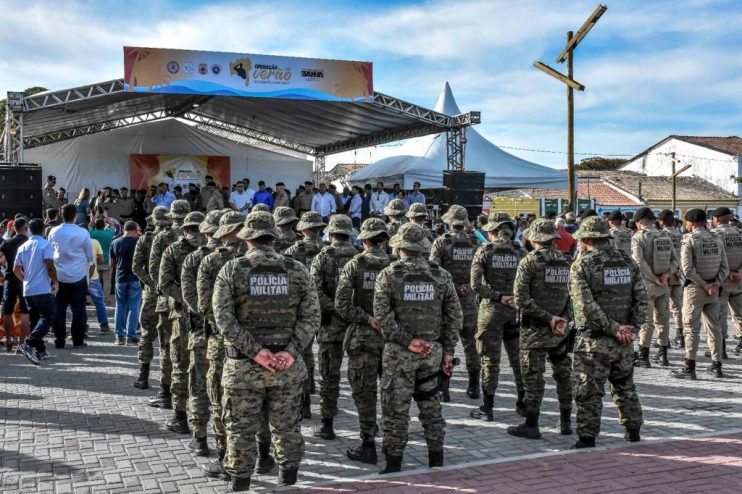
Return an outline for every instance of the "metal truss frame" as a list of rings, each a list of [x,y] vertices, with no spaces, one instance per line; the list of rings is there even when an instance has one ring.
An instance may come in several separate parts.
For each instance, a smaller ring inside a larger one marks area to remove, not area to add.
[[[8,107],[6,111],[6,118],[2,135],[3,151],[3,157],[4,161],[12,163],[19,163],[23,162],[24,141],[23,136],[23,112],[15,111]]]
[[[326,173],[326,155],[317,155],[314,157],[313,174],[313,179],[315,184],[325,183]]]
[[[44,109],[62,105],[77,101],[88,100],[116,93],[124,92],[124,85],[123,78],[79,87],[65,90],[41,93],[31,96],[24,97],[24,111],[30,111]]]
[[[451,171],[465,171],[465,157],[466,131],[467,127],[462,127],[450,130],[446,134],[447,156],[447,168]]]

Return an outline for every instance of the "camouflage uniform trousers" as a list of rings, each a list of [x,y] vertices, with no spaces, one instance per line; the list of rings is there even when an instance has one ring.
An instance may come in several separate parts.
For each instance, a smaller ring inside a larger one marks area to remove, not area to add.
[[[224,422],[226,434],[226,454],[223,465],[229,474],[239,478],[252,476],[257,451],[255,438],[261,428],[262,414],[267,414],[273,441],[274,457],[279,466],[283,468],[298,468],[304,452],[304,443],[301,432],[301,396],[306,375],[306,368],[302,359],[298,358],[290,368],[282,372],[270,373],[251,360],[245,359],[240,360],[227,358],[224,362],[222,382],[224,394],[222,400]]]
[[[190,355],[188,373],[188,413],[189,421],[194,437],[203,438],[207,437],[207,429],[210,413],[210,402],[207,390],[207,374],[209,367],[209,362],[207,358],[207,338],[201,327],[188,333],[188,350]]]
[[[161,384],[170,386],[172,381],[172,364],[170,346],[170,341],[172,333],[173,325],[168,312],[157,312],[158,320],[157,327],[157,331],[160,347],[159,353],[161,376]]]
[[[153,294],[150,288],[145,286],[143,293],[143,302],[141,308],[139,320],[141,328],[141,333],[138,348],[138,359],[141,364],[151,364],[154,354],[153,342],[158,338],[158,331],[157,326],[158,320],[155,312],[156,304],[156,295]]]
[[[428,450],[438,452],[443,450],[445,431],[445,421],[442,415],[437,379],[428,380],[418,385],[417,382],[441,371],[442,355],[442,346],[437,342],[432,342],[432,353],[426,357],[411,352],[395,343],[386,343],[382,355],[381,400],[384,432],[383,449],[387,455],[402,456],[408,440],[411,400],[415,398],[419,411],[419,419],[423,427]]]
[[[546,358],[550,362],[554,379],[556,383],[556,388],[560,409],[571,408],[572,400],[572,360],[568,352],[566,337],[561,346],[553,347],[521,348],[521,361],[522,377],[525,395],[524,400],[525,405],[540,409],[544,395],[545,385],[544,375]]]
[[[170,354],[172,362],[172,370],[171,387],[173,410],[177,412],[183,411],[187,411],[188,395],[188,371],[190,364],[190,354],[188,348],[188,342],[189,324],[188,317],[184,315],[174,319],[171,319],[173,323],[170,344]]]
[[[707,343],[714,361],[721,362],[722,340],[719,316],[720,311],[718,295],[708,295],[704,289],[692,283],[684,289],[683,313],[685,344],[685,359],[690,360],[695,360],[698,349],[700,337],[700,328],[702,323],[707,336]]]
[[[341,369],[344,351],[343,344],[345,323],[334,315],[329,325],[320,327],[318,357],[320,384],[319,390],[320,398],[320,413],[322,419],[332,419],[338,412],[337,404],[340,391]]]
[[[519,333],[516,310],[498,303],[486,301],[480,304],[478,316],[477,348],[482,361],[482,389],[485,393],[494,395],[498,385],[499,378],[502,346],[504,346],[512,369],[517,390],[520,395],[524,390],[520,364]]]
[[[670,286],[670,301],[669,305],[676,331],[682,332],[683,328],[682,310],[683,306],[683,286],[679,284]]]
[[[577,408],[577,432],[580,437],[596,438],[600,431],[603,402],[606,380],[610,383],[612,398],[618,409],[620,424],[628,429],[640,427],[643,423],[641,407],[633,380],[634,361],[633,346],[620,344],[611,336],[593,338],[578,336],[575,344],[573,374],[574,397]]]
[[[655,326],[658,330],[658,342],[660,346],[669,346],[669,327],[670,313],[669,309],[670,291],[669,286],[659,286],[645,280],[646,291],[651,312],[648,316],[646,324],[642,324],[639,334],[639,342],[641,347],[650,348]]]
[[[357,410],[361,437],[374,437],[378,431],[377,420],[377,384],[382,366],[382,348],[369,348],[365,351],[357,350],[348,353],[348,365],[347,376],[352,392],[352,397]]]
[[[315,339],[313,338],[308,346],[302,353],[302,357],[304,361],[307,368],[308,377],[304,384],[304,390],[305,394],[309,394],[311,387],[311,382],[314,377],[315,367],[315,361],[313,348]]]
[[[480,373],[482,367],[481,360],[477,348],[475,336],[477,328],[477,321],[478,309],[476,292],[470,290],[468,294],[463,297],[459,296],[459,301],[461,305],[463,316],[463,324],[460,336],[464,351],[467,371]]]
[[[731,311],[733,321],[736,329],[735,333],[738,338],[742,337],[742,291],[736,283],[734,286],[724,286],[719,295],[720,313],[721,335],[723,339],[728,338],[728,318]]]

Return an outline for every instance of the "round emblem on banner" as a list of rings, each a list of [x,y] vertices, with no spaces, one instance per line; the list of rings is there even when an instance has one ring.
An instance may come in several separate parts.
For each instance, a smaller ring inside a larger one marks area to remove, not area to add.
[[[175,74],[179,71],[180,67],[177,61],[170,61],[167,65],[167,69],[169,73],[174,74]]]
[[[184,72],[190,74],[194,72],[195,71],[195,67],[193,63],[189,62],[188,62],[184,64],[183,69]]]
[[[211,66],[211,70],[214,75],[218,75],[221,73],[222,69],[221,65],[217,64],[214,64]]]
[[[208,72],[208,65],[204,63],[200,63],[199,66],[199,74],[204,75],[206,75]]]

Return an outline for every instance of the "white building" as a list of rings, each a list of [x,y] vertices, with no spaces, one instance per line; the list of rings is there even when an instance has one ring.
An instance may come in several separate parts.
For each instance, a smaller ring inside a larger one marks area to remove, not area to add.
[[[671,135],[630,160],[622,169],[637,172],[651,176],[668,176],[672,174],[672,160],[668,158],[674,151],[676,160],[676,170],[690,164],[691,168],[684,172],[682,176],[696,176],[714,184],[739,197],[742,192],[742,184],[737,181],[737,177],[742,177],[742,138],[734,136],[726,137],[708,137]]]

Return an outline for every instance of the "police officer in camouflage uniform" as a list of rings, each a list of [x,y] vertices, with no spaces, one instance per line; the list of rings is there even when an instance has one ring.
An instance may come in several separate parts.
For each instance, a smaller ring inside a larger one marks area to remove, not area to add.
[[[519,261],[525,255],[525,251],[514,243],[513,238],[515,224],[506,213],[492,213],[484,227],[490,242],[480,247],[475,254],[472,264],[470,285],[482,299],[478,312],[476,340],[477,348],[482,361],[482,380],[483,402],[481,406],[471,412],[471,417],[487,421],[494,421],[493,409],[494,395],[498,385],[502,346],[504,346],[513,372],[517,393],[516,411],[521,415],[526,414],[523,402],[524,392],[520,363],[518,315],[513,295],[513,286]]]
[[[347,449],[346,454],[352,460],[373,464],[377,463],[377,456],[374,439],[378,430],[376,417],[377,401],[377,382],[381,372],[383,341],[380,322],[373,317],[373,305],[375,281],[378,273],[389,265],[391,261],[384,248],[384,243],[389,239],[384,221],[378,218],[369,218],[362,224],[360,233],[357,238],[363,242],[364,251],[353,258],[343,267],[338,283],[335,299],[336,312],[349,324],[343,347],[348,356],[348,381],[352,391],[352,395],[358,414],[361,442],[359,447]]]
[[[159,285],[159,277],[160,263],[166,248],[182,237],[181,227],[184,219],[190,211],[190,206],[187,200],[176,200],[171,205],[168,217],[171,221],[171,227],[164,227],[163,231],[157,234],[153,240],[148,264],[150,277],[157,282],[157,300],[155,312],[158,318],[157,329],[160,347],[161,390],[157,397],[150,401],[150,406],[168,409],[172,408],[171,382],[172,366],[170,347],[170,340],[172,332],[172,322],[170,318],[170,307],[167,298]]]
[[[573,358],[574,397],[577,408],[577,441],[573,448],[595,447],[595,440],[599,434],[606,379],[611,385],[611,393],[618,409],[620,424],[626,428],[625,439],[630,442],[640,441],[640,428],[643,423],[641,407],[633,380],[633,342],[638,328],[646,320],[648,309],[646,289],[639,267],[629,256],[611,246],[609,242],[611,236],[606,221],[597,216],[584,219],[575,235],[587,249],[571,266],[569,288],[573,306],[575,326],[577,330]]]
[[[339,397],[340,381],[340,373],[343,357],[343,344],[348,324],[335,310],[335,298],[339,275],[346,263],[359,252],[349,241],[354,232],[351,219],[344,215],[333,215],[326,230],[331,240],[331,246],[325,246],[312,262],[311,274],[316,286],[322,310],[322,324],[316,338],[319,344],[318,359],[320,374],[320,409],[322,424],[315,434],[319,437],[330,440],[335,438],[333,420],[337,412],[337,401]]]
[[[159,276],[159,288],[168,298],[172,328],[170,343],[170,355],[172,363],[171,390],[174,413],[174,417],[165,425],[168,430],[181,434],[189,434],[187,413],[188,393],[188,369],[190,365],[190,354],[188,348],[188,342],[190,322],[187,311],[183,304],[181,288],[181,274],[183,264],[187,256],[204,244],[204,236],[198,229],[205,218],[202,212],[191,212],[185,218],[182,228],[183,236],[165,249],[160,265]],[[208,447],[204,436],[201,441],[194,441],[189,447],[200,452],[204,456],[208,456]]]
[[[675,342],[680,348],[684,347],[682,311],[683,287],[683,280],[681,279],[680,264],[678,261],[677,269],[671,275],[669,279],[670,291],[670,298],[669,305],[676,331]],[[672,240],[676,254],[679,260],[682,239],[683,235],[675,227],[675,218],[673,212],[667,209],[660,212],[658,216],[658,222],[663,231],[667,232]]]
[[[381,386],[384,433],[383,448],[386,459],[386,467],[381,473],[397,472],[401,470],[403,452],[407,443],[411,400],[416,401],[428,449],[429,467],[443,466],[443,450],[445,431],[445,422],[442,416],[438,385],[441,374],[450,376],[453,369],[453,354],[461,330],[463,318],[455,285],[449,273],[434,263],[425,260],[421,255],[427,244],[424,232],[419,225],[409,223],[400,227],[397,235],[390,240],[390,246],[399,249],[401,259],[380,272],[376,280],[374,299],[374,316],[381,324],[384,341]]]
[[[153,341],[158,338],[157,329],[157,320],[155,312],[157,300],[157,282],[149,275],[149,257],[154,237],[171,224],[167,215],[168,209],[162,206],[156,206],[151,215],[147,217],[147,227],[144,233],[138,240],[135,249],[132,264],[132,270],[139,279],[143,285],[142,304],[140,314],[141,335],[138,347],[138,359],[140,363],[140,373],[138,378],[133,386],[140,389],[147,389],[151,362],[153,358]]]
[[[199,225],[199,232],[205,236],[206,243],[186,257],[181,268],[181,291],[184,309],[187,313],[189,333],[187,346],[189,353],[188,384],[188,412],[189,424],[192,429],[194,439],[189,443],[189,448],[195,451],[198,456],[208,456],[209,452],[207,441],[207,427],[209,419],[209,400],[206,388],[206,374],[208,369],[207,350],[207,336],[204,330],[204,319],[198,308],[197,278],[199,265],[203,259],[222,244],[219,240],[213,238],[213,234],[217,231],[220,219],[224,214],[225,210],[213,210],[206,215],[205,220]]]
[[[626,217],[619,211],[613,211],[608,216],[607,220],[612,237],[610,241],[613,247],[621,251],[628,256],[632,256],[632,234],[630,230],[622,225]]]
[[[640,330],[639,353],[636,362],[637,367],[650,368],[649,355],[655,325],[658,329],[658,339],[659,347],[656,359],[661,366],[668,366],[669,330],[670,311],[668,307],[670,294],[669,277],[677,271],[678,258],[672,243],[672,238],[663,230],[659,230],[654,227],[656,217],[649,207],[641,207],[636,212],[634,217],[639,232],[631,239],[632,251],[631,256],[638,265],[645,283],[649,304],[652,309]]]
[[[672,374],[676,378],[696,380],[695,361],[699,343],[701,321],[707,334],[707,342],[711,352],[712,364],[709,370],[717,379],[723,377],[721,360],[722,350],[722,341],[719,317],[719,292],[729,275],[729,268],[723,239],[715,236],[706,227],[706,213],[699,209],[690,209],[685,216],[687,233],[683,238],[681,248],[681,268],[686,280],[683,304],[683,315],[685,335],[685,365],[683,369]]]
[[[736,328],[736,335],[742,334],[742,235],[739,230],[729,223],[734,214],[728,207],[719,207],[712,214],[713,233],[724,241],[729,273],[728,277],[725,281],[719,295],[721,332],[722,340],[722,359],[727,359],[726,342],[728,335],[728,320],[730,309],[732,314],[732,318]],[[738,341],[737,348],[741,346]]]
[[[266,212],[270,213],[270,207],[263,203],[258,203],[254,205],[253,205],[249,212]]]
[[[292,207],[278,206],[274,212],[274,219],[277,227],[281,234],[281,237],[276,241],[275,246],[276,252],[283,254],[287,248],[294,244],[297,240],[298,236],[294,228],[299,221]]]
[[[405,214],[405,216],[410,222],[418,224],[422,227],[429,242],[433,242],[434,238],[431,230],[426,226],[426,222],[428,219],[428,213],[425,204],[421,203],[413,203]]]
[[[260,414],[265,409],[268,414],[279,471],[278,484],[291,485],[295,483],[304,448],[300,425],[301,395],[307,372],[301,355],[320,325],[321,311],[314,283],[302,263],[276,253],[272,247],[274,240],[280,236],[272,215],[264,212],[249,213],[243,229],[237,235],[247,241],[248,250],[245,255],[227,262],[217,276],[213,297],[214,318],[225,343],[225,359],[222,382],[224,389],[224,421],[227,433],[227,448],[224,464],[233,491],[248,491],[255,460],[255,435],[260,426]]]
[[[545,387],[544,379],[545,363],[548,356],[556,384],[560,413],[560,428],[563,435],[571,435],[571,408],[572,404],[571,371],[572,362],[569,353],[567,333],[569,300],[568,282],[570,262],[566,255],[553,245],[553,240],[561,238],[553,222],[543,218],[535,220],[522,234],[535,247],[519,263],[513,290],[515,302],[522,315],[520,338],[521,363],[524,387],[525,423],[507,428],[508,434],[535,440],[541,437],[538,421]]]
[[[468,214],[466,208],[454,204],[441,218],[448,225],[450,232],[436,239],[433,243],[429,259],[448,271],[452,276],[457,292],[463,315],[463,321],[462,332],[460,336],[464,349],[469,381],[466,393],[471,399],[478,399],[480,395],[479,390],[480,384],[481,362],[477,349],[475,338],[477,327],[477,315],[478,309],[476,292],[471,288],[471,267],[474,254],[480,246],[476,238],[468,234],[466,230],[469,225]],[[448,386],[444,384],[443,402],[451,401],[447,390]]]
[[[388,235],[391,237],[395,235],[400,227],[405,223],[406,206],[404,201],[400,199],[393,199],[384,207],[384,214],[388,217],[387,230]]]

